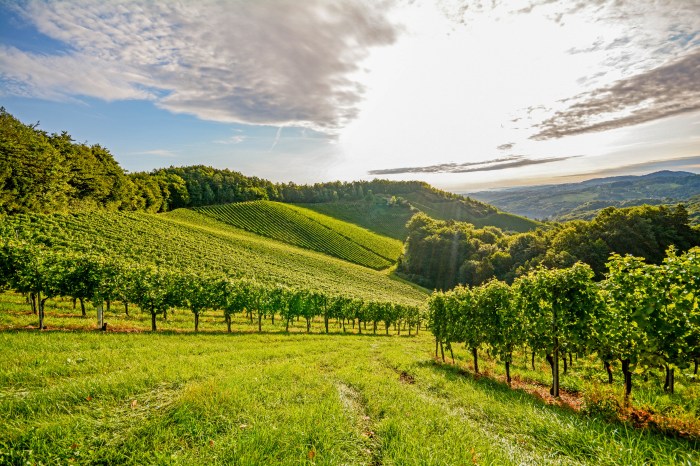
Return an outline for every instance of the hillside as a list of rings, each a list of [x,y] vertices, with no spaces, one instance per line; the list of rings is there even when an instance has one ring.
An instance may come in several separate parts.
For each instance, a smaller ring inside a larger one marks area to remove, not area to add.
[[[683,203],[688,211],[689,217],[692,224],[696,225],[700,225],[700,195],[695,195]]]
[[[293,246],[235,228],[200,213],[185,208],[164,214],[95,212],[66,215],[22,215],[8,216],[3,223],[6,235],[47,245],[55,250],[87,252],[143,263],[151,263],[185,270],[221,272],[235,278],[254,278],[261,282],[272,285],[280,284],[307,289],[315,289],[332,294],[368,299],[387,300],[412,305],[423,304],[426,292],[385,272],[379,272],[317,252]]]
[[[322,203],[304,203],[295,205],[347,222],[360,226],[381,235],[401,241],[405,240],[407,233],[406,225],[408,221],[418,211],[407,203],[388,202],[383,197],[371,200],[351,201],[341,201]]]
[[[402,251],[403,246],[401,242],[366,230],[352,224],[301,207],[268,201],[247,202],[199,208],[197,211],[221,222],[267,237],[296,246],[321,252],[374,269],[384,269],[395,263]]]
[[[535,230],[541,224],[530,219],[500,211],[489,205],[469,198],[437,190],[426,184],[419,184],[412,191],[387,189],[385,193],[364,200],[309,203],[296,204],[302,207],[352,223],[380,234],[404,241],[408,234],[407,223],[417,212],[423,212],[435,219],[447,221],[451,220],[471,223],[480,228],[492,226],[511,232],[525,232]]]
[[[687,200],[693,196],[700,194],[700,175],[686,172],[661,171],[642,176],[623,176],[594,179],[578,183],[536,186],[470,193],[475,198],[492,204],[503,210],[532,218],[545,218],[559,220],[578,218],[585,219],[593,218],[598,211],[606,207],[628,207],[645,204],[675,204]]]
[[[381,180],[319,183],[312,185],[298,185],[294,183],[274,183],[227,169],[217,169],[203,165],[162,168],[148,172],[126,173],[106,148],[96,144],[76,143],[67,132],[50,135],[33,125],[24,124],[0,107],[0,214],[75,212],[102,210],[165,212],[181,208],[192,208],[258,200],[265,200],[304,205],[319,204],[318,212],[332,210],[337,217],[378,233],[403,241],[406,236],[405,225],[416,209],[442,220],[468,221],[478,226],[495,226],[504,230],[522,232],[537,228],[535,222],[498,211],[494,207],[475,200],[436,189],[421,181],[395,181]],[[355,207],[363,204],[371,206],[364,213]],[[384,206],[404,205],[398,211]]]

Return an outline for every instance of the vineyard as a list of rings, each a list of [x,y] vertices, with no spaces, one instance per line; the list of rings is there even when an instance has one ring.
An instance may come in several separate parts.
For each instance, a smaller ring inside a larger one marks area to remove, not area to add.
[[[404,241],[408,233],[406,226],[410,218],[418,211],[407,204],[389,203],[382,198],[379,202],[373,200],[367,201],[315,203],[295,204],[301,207],[366,228],[379,234],[402,241]]]
[[[207,216],[190,210],[183,209],[160,215],[127,213],[96,212],[67,215],[19,215],[8,217],[3,222],[3,236],[62,253],[90,254],[108,262],[119,261],[149,265],[178,272],[192,270],[208,274],[222,274],[232,279],[249,278],[267,286],[281,286],[321,292],[333,296],[341,296],[372,301],[385,301],[412,306],[424,304],[426,292],[386,273],[371,270],[327,255],[278,242],[226,225]]]
[[[396,261],[402,250],[402,243],[396,240],[381,236],[356,226],[304,208],[270,201],[255,201],[198,208],[197,211],[224,223],[270,238],[296,246],[324,253],[374,269],[383,269],[389,267]]]
[[[417,190],[413,192],[406,192],[399,195],[385,198],[381,197],[359,201],[306,203],[297,205],[316,212],[364,227],[379,234],[404,241],[408,233],[406,225],[413,215],[421,211],[436,219],[463,221],[469,222],[480,228],[488,226],[495,226],[505,231],[525,232],[531,231],[540,226],[538,222],[511,214],[497,211],[491,207],[468,201],[460,197],[456,198],[445,197],[426,190]]]
[[[422,308],[428,295],[379,272],[239,230],[194,211],[180,210],[164,215],[131,214],[21,215],[6,218],[0,252],[0,285],[16,292],[1,294],[0,346],[4,357],[0,372],[0,461],[7,463],[67,462],[224,464],[232,462],[306,464],[692,464],[697,461],[699,399],[692,364],[697,362],[699,249],[677,255],[672,249],[663,265],[651,265],[631,256],[612,256],[607,280],[597,284],[588,265],[558,270],[539,269],[517,279],[511,286],[494,280],[481,286],[434,293],[428,300],[428,314]],[[291,261],[295,254],[319,268],[313,281],[290,284],[249,273],[262,265],[274,274],[271,259]],[[362,270],[367,278],[365,294],[347,282],[321,289],[324,261],[343,271]],[[621,420],[613,385],[601,389],[602,373],[611,377],[622,365],[625,403],[646,403]],[[553,385],[545,403],[526,388],[543,383],[542,357],[550,364]],[[652,390],[659,367],[666,372],[665,399]],[[557,396],[581,398],[576,409],[561,408]],[[654,409],[645,425],[633,420]],[[381,278],[395,286],[381,290]],[[475,377],[464,369],[473,363]],[[16,331],[36,327],[50,331]],[[560,381],[558,363],[565,365]]]
[[[479,373],[478,352],[486,348],[504,364],[507,383],[511,383],[510,365],[515,351],[531,352],[533,369],[536,355],[545,356],[552,373],[551,396],[560,396],[560,361],[566,374],[567,362],[572,363],[573,356],[597,357],[607,373],[607,383],[613,385],[612,363],[617,360],[621,365],[625,398],[631,397],[634,374],[647,374],[660,368],[665,372],[664,390],[673,395],[676,388],[676,372],[684,373],[684,391],[696,382],[700,357],[700,310],[696,291],[700,288],[700,248],[679,255],[672,248],[662,265],[646,264],[643,259],[613,255],[608,264],[609,272],[604,282],[593,282],[593,273],[589,266],[579,263],[570,268],[557,270],[539,269],[516,279],[512,286],[493,280],[475,288],[457,287],[451,291],[434,293],[429,302],[431,328],[435,336],[435,356],[445,358],[445,349],[451,351],[453,343],[462,343],[472,352],[474,372]],[[700,417],[700,412],[696,411],[693,416]]]
[[[137,304],[141,310],[150,315],[152,332],[157,330],[157,316],[165,317],[172,308],[189,309],[194,317],[194,331],[198,332],[200,315],[206,310],[220,310],[230,333],[232,316],[246,312],[252,323],[254,313],[258,323],[258,331],[262,331],[262,320],[269,317],[273,323],[277,315],[286,322],[285,331],[289,331],[290,323],[301,318],[305,319],[307,332],[311,331],[311,321],[322,316],[325,326],[325,333],[329,333],[330,321],[342,322],[343,332],[347,322],[362,333],[361,324],[371,321],[373,334],[377,333],[378,323],[383,322],[387,336],[391,325],[397,328],[399,334],[402,326],[407,327],[409,335],[414,328],[419,331],[423,314],[418,306],[407,306],[390,302],[366,301],[304,289],[292,289],[279,285],[274,286],[264,285],[252,280],[233,280],[224,275],[210,275],[131,263],[84,254],[58,253],[21,242],[9,241],[4,244],[0,253],[1,284],[27,296],[33,312],[38,316],[38,329],[45,330],[45,308],[47,300],[58,298],[72,298],[74,303],[80,300],[82,312],[85,317],[85,301],[90,302],[97,310],[99,328],[104,328],[104,307],[117,300],[124,306],[125,315],[129,314],[129,304]]]

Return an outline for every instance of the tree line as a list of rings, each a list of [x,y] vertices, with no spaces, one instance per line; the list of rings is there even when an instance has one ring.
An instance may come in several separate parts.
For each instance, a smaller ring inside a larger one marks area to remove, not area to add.
[[[155,212],[163,212],[184,207],[193,207],[256,200],[268,200],[295,203],[315,203],[341,201],[385,200],[390,197],[420,190],[433,193],[444,199],[465,199],[460,196],[435,189],[426,183],[417,181],[397,182],[386,180],[318,183],[313,185],[299,185],[292,183],[273,183],[264,179],[246,176],[238,172],[199,165],[195,166],[162,168],[148,172],[126,173],[107,149],[98,144],[76,143],[67,131],[51,134],[39,129],[39,124],[25,124],[0,107],[0,214],[70,212],[99,209]],[[495,212],[495,208],[479,202],[469,201],[486,212]]]
[[[531,232],[508,235],[496,227],[475,228],[471,223],[435,220],[419,212],[406,225],[409,231],[404,253],[399,262],[398,271],[409,279],[426,287],[446,290],[458,285],[479,285],[493,278],[511,283],[518,277],[541,266],[552,268],[567,268],[579,261],[590,265],[597,279],[602,279],[607,270],[606,265],[609,256],[614,253],[641,257],[657,265],[664,259],[666,251],[672,244],[682,252],[700,244],[700,229],[691,227],[686,209],[681,205],[675,207],[655,206],[643,206],[621,209],[611,207],[603,210],[593,221],[573,221],[561,224],[551,224]]]
[[[0,250],[0,289],[8,288],[28,296],[32,309],[38,316],[40,330],[45,328],[45,303],[49,298],[68,297],[80,302],[85,317],[85,302],[92,303],[97,310],[99,327],[103,326],[104,309],[116,301],[123,303],[125,314],[129,314],[129,303],[134,304],[150,315],[152,332],[157,330],[157,316],[167,316],[168,309],[179,308],[191,309],[194,319],[194,330],[198,332],[200,313],[209,310],[222,310],[227,332],[231,332],[231,317],[238,313],[245,313],[252,323],[257,318],[258,331],[262,331],[262,320],[269,317],[274,325],[276,315],[285,322],[285,332],[293,320],[302,318],[306,320],[306,330],[310,333],[312,320],[322,317],[327,334],[331,320],[336,320],[345,332],[347,325],[356,326],[360,334],[369,324],[374,335],[382,325],[387,336],[392,326],[400,333],[402,328],[417,333],[423,320],[423,312],[419,307],[381,301],[363,300],[346,296],[333,295],[310,289],[295,289],[281,285],[271,286],[251,280],[240,279],[234,280],[220,274],[204,274],[150,265],[139,265],[124,261],[107,260],[102,257],[88,254],[57,252],[21,241],[10,239],[4,241]]]
[[[697,374],[700,351],[700,311],[697,293],[700,288],[700,247],[679,254],[671,247],[667,256],[659,265],[647,263],[643,258],[613,254],[608,261],[606,278],[596,283],[592,267],[580,262],[563,269],[538,268],[516,279],[510,284],[494,279],[475,287],[458,286],[450,291],[435,291],[428,301],[429,325],[435,337],[435,357],[441,349],[443,361],[445,347],[451,352],[454,343],[463,344],[472,351],[474,370],[478,373],[478,351],[486,348],[505,365],[507,381],[511,382],[510,370],[514,351],[531,351],[533,370],[535,355],[545,356],[552,370],[552,395],[559,396],[559,363],[563,362],[565,374],[573,355],[597,355],[608,374],[608,382],[613,384],[612,361],[618,360],[622,367],[626,398],[632,392],[632,374],[660,366],[666,370],[665,389],[673,393],[675,368],[686,369],[692,363]]]

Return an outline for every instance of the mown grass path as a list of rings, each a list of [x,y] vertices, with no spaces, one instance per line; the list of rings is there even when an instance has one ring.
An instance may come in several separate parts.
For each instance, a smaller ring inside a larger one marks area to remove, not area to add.
[[[602,421],[544,403],[534,397],[488,379],[473,379],[432,361],[430,335],[416,337],[300,334],[176,334],[7,331],[0,333],[0,464],[68,464],[329,464],[692,464],[700,462],[698,444]]]

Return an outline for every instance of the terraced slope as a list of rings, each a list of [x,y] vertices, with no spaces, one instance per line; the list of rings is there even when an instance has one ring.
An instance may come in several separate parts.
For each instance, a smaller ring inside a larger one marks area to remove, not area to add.
[[[369,201],[345,201],[322,203],[305,203],[296,205],[343,221],[348,222],[382,235],[405,242],[407,234],[406,224],[417,211],[409,205],[389,204],[382,199],[381,202]]]
[[[268,201],[255,201],[197,208],[196,211],[224,223],[264,236],[297,246],[331,255],[367,267],[379,270],[391,266],[402,252],[402,243],[394,239],[379,235],[357,226],[302,207]]]
[[[254,278],[265,283],[320,290],[333,294],[369,299],[386,300],[412,305],[422,304],[427,296],[426,291],[384,272],[376,271],[314,251],[293,246],[232,227],[203,214],[186,209],[179,209],[165,214],[95,212],[69,215],[21,215],[5,217],[4,223],[11,228],[11,234],[58,249],[84,251],[127,259],[143,263],[154,263],[182,269],[222,272],[234,277]]]

